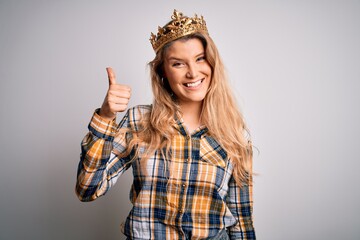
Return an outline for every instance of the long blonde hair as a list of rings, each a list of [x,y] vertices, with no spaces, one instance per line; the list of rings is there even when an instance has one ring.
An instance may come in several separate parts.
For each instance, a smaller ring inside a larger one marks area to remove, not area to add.
[[[249,137],[249,132],[237,105],[226,76],[223,64],[213,40],[206,33],[198,32],[176,40],[185,40],[195,38],[199,39],[204,46],[206,59],[211,67],[212,71],[212,77],[209,88],[202,105],[201,121],[207,126],[209,134],[217,140],[227,153],[234,165],[234,171],[233,175],[238,185],[241,186],[251,181],[252,155],[252,146]],[[128,151],[136,145],[143,143],[147,146],[147,151],[141,158],[148,158],[154,151],[159,150],[167,157],[171,146],[172,137],[175,135],[174,128],[170,127],[175,123],[175,116],[180,110],[176,102],[176,96],[173,96],[172,92],[167,82],[163,78],[163,64],[166,51],[172,42],[168,43],[157,52],[155,57],[149,64],[152,89],[154,97],[152,108],[149,114],[142,117],[142,128],[135,133],[136,137],[130,141]],[[134,155],[138,156],[138,152]]]

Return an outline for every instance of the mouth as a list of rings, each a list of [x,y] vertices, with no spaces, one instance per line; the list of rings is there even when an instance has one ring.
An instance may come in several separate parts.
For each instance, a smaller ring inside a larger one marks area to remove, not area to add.
[[[205,79],[202,79],[198,80],[194,82],[184,83],[183,85],[189,88],[194,88],[200,85],[204,80]]]

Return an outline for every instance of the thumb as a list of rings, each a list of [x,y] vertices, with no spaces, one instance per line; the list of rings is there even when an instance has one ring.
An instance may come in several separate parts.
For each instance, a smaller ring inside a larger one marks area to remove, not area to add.
[[[116,84],[116,77],[114,72],[112,68],[111,67],[107,67],[106,69],[108,77],[109,82],[109,86],[110,85]]]

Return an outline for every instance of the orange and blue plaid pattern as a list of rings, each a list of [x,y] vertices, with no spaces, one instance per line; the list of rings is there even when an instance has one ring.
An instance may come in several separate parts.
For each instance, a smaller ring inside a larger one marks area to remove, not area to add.
[[[113,121],[104,120],[95,112],[89,125],[89,132],[82,141],[82,152],[78,168],[76,192],[81,201],[91,201],[105,194],[123,172],[132,166],[134,178],[130,196],[133,207],[124,224],[123,232],[130,239],[203,239],[213,237],[223,229],[227,229],[230,239],[255,239],[252,216],[252,185],[248,184],[240,188],[235,182],[232,176],[233,166],[226,153],[216,140],[209,135],[206,127],[199,128],[190,135],[183,124],[183,120],[179,119],[174,127],[177,131],[172,141],[172,146],[168,159],[164,159],[164,155],[157,151],[147,159],[133,158],[134,151],[130,152],[129,156],[119,158],[117,153],[124,153],[128,143],[132,136],[130,129],[135,130],[140,128],[139,124],[141,116],[151,110],[151,106],[138,106],[128,110],[122,121],[118,125]],[[124,134],[116,134],[121,128]]]

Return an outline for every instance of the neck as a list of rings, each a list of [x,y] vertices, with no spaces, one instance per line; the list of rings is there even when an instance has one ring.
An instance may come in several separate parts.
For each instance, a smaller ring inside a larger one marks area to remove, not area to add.
[[[181,111],[183,115],[182,116],[184,122],[190,133],[192,132],[201,125],[200,119],[202,107],[202,102],[198,102],[200,103],[182,104],[180,105]]]

